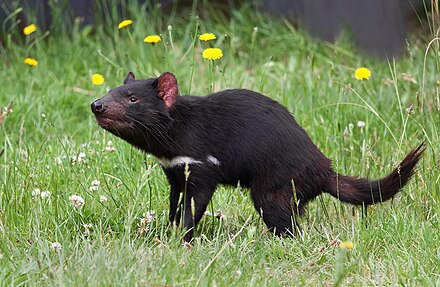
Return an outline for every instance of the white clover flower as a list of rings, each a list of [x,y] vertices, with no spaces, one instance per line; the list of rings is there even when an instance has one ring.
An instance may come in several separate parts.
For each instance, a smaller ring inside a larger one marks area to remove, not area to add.
[[[105,195],[101,195],[99,199],[100,202],[107,202],[108,200],[108,199]]]
[[[86,156],[87,155],[83,152],[81,152],[77,155],[72,155],[70,158],[72,164],[76,164],[76,163],[80,164],[80,163],[84,162],[84,160]]]
[[[100,181],[98,180],[94,180],[91,182],[91,186],[89,188],[90,191],[96,191],[98,190],[100,185]]]
[[[100,185],[100,181],[98,180],[93,180],[91,183],[91,185],[95,186],[99,186]]]
[[[62,245],[58,242],[54,242],[50,244],[52,245],[51,246],[52,250],[58,253],[61,251],[62,247]]]
[[[115,152],[116,150],[115,146],[114,148],[113,145],[112,141],[108,141],[107,145],[105,149],[105,151],[110,152]]]
[[[62,163],[62,160],[60,156],[57,156],[55,159],[55,163],[59,165],[63,164]]]
[[[34,198],[40,196],[41,192],[42,191],[38,188],[35,188],[31,193]]]
[[[361,128],[365,127],[365,122],[363,121],[358,121],[357,124],[358,127]]]
[[[80,196],[76,195],[73,195],[69,197],[69,199],[71,203],[75,208],[79,208],[83,206],[85,203],[84,199]]]
[[[105,151],[110,152],[115,152],[116,150],[117,149],[112,146],[107,146],[105,149]]]
[[[52,194],[48,191],[44,191],[40,193],[40,195],[42,199],[49,198],[51,195]]]
[[[140,220],[140,224],[141,226],[146,225],[150,223],[154,220],[154,217],[155,211],[150,211],[150,210],[145,213],[143,213],[143,217]]]

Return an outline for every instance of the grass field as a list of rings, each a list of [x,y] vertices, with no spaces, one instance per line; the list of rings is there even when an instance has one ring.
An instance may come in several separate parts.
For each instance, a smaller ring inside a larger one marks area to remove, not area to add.
[[[314,41],[304,32],[285,22],[268,18],[247,7],[232,12],[228,21],[214,10],[186,16],[167,16],[155,11],[147,13],[130,6],[133,24],[120,30],[116,27],[121,20],[107,15],[96,26],[78,30],[75,25],[72,37],[63,32],[63,24],[56,25],[50,33],[41,28],[20,40],[12,41],[21,31],[13,27],[6,32],[5,42],[0,51],[0,104],[3,108],[0,133],[0,286],[358,286],[440,286],[440,156],[440,50],[437,40],[427,45],[436,36],[427,34],[419,39],[409,39],[405,57],[382,62],[367,58],[354,49],[345,36],[334,45]],[[279,238],[268,232],[252,204],[247,190],[241,188],[219,187],[209,207],[210,212],[222,211],[223,219],[206,215],[199,225],[192,247],[182,246],[183,230],[168,225],[168,187],[164,174],[154,158],[144,154],[98,127],[90,110],[90,103],[105,94],[108,89],[121,84],[128,71],[133,71],[140,78],[155,77],[165,71],[172,71],[179,81],[181,94],[205,95],[212,91],[242,87],[261,92],[286,106],[322,151],[333,160],[334,169],[343,174],[378,178],[390,172],[410,149],[426,140],[427,149],[410,184],[392,201],[369,207],[366,218],[360,209],[341,203],[326,194],[309,204],[307,214],[301,219],[302,235],[295,238]],[[216,62],[202,59],[202,50],[209,46],[222,49],[224,56]],[[355,80],[353,71],[362,65],[373,71],[370,80]],[[206,43],[198,40],[198,35],[205,32],[216,33],[217,39]],[[146,35],[160,34],[163,40],[154,45],[142,41]],[[91,78],[95,72],[106,77],[103,85],[93,86]],[[39,64],[34,68],[23,63],[25,57],[35,58]],[[352,249],[338,247],[338,241],[354,243]],[[12,100],[12,113],[5,109]]]

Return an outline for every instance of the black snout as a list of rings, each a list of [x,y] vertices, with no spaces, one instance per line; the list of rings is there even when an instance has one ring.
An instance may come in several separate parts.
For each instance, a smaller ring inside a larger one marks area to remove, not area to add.
[[[104,108],[103,104],[101,100],[98,100],[94,101],[91,105],[91,109],[93,113],[98,114],[103,113],[105,110],[105,106]]]

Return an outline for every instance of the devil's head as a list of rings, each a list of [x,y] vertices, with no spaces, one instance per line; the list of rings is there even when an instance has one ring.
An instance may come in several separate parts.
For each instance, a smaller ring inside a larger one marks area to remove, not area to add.
[[[160,135],[171,120],[170,114],[178,97],[178,85],[175,76],[171,73],[167,72],[163,73],[160,77],[143,80],[136,80],[133,73],[129,72],[122,85],[110,90],[106,95],[91,104],[91,109],[95,116],[99,125],[115,135],[135,144],[133,137],[143,137]]]

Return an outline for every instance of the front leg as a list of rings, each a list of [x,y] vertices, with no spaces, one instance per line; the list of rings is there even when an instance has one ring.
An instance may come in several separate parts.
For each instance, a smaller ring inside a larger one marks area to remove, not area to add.
[[[215,184],[197,183],[192,182],[191,186],[188,185],[186,192],[184,195],[184,217],[183,224],[187,231],[186,232],[184,238],[185,242],[189,242],[193,239],[194,230],[196,226],[203,216],[215,190]]]
[[[181,188],[175,185],[171,185],[170,190],[170,204],[169,219],[170,223],[179,225],[180,221],[181,213],[180,208],[177,207],[183,203],[179,204],[179,200],[181,192]]]
[[[187,231],[185,235],[184,240],[188,242],[192,239],[195,227],[202,217],[215,190],[217,183],[215,176],[209,176],[209,169],[197,166],[190,166],[190,172],[189,177],[185,180],[184,171],[184,167],[179,166],[179,167],[164,169],[166,175],[170,186],[170,212],[169,217],[171,223],[179,224],[182,214],[183,216],[183,224]],[[180,194],[184,193],[181,202],[179,202]]]
[[[169,220],[171,224],[175,223],[176,225],[180,223],[181,212],[179,206],[182,205],[182,202],[179,203],[180,194],[183,192],[182,177],[177,175],[174,170],[170,169],[164,169],[165,175],[167,176],[168,182],[170,186],[170,197],[169,199],[170,203]]]

